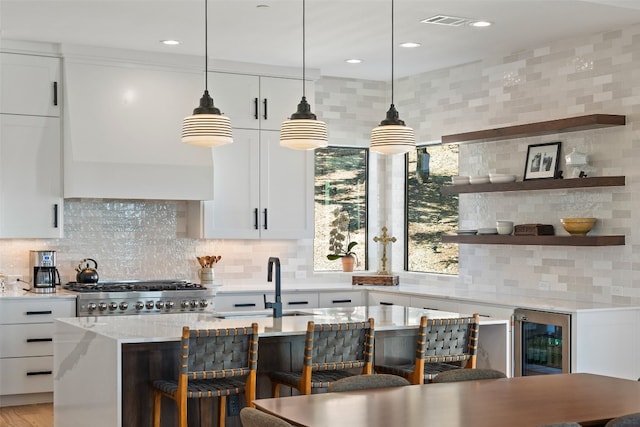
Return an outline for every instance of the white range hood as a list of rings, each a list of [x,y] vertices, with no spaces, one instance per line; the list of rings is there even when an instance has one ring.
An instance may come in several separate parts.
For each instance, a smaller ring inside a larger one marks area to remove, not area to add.
[[[203,89],[202,73],[163,65],[150,65],[139,62],[63,56],[64,157],[64,198],[104,198],[190,200],[211,200],[213,196],[213,162],[211,149],[181,144],[182,119],[190,114],[197,105]]]

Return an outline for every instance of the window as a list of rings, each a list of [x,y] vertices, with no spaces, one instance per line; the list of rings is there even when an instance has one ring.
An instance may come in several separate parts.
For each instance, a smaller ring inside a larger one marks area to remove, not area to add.
[[[330,245],[331,232],[334,227],[332,223],[339,216],[348,217],[348,238],[344,232],[345,237],[358,243],[352,249],[359,263],[354,270],[366,270],[367,234],[367,188],[368,166],[368,149],[362,148],[340,147],[328,147],[315,150],[315,180],[314,189],[315,211],[314,266],[314,270],[342,270],[342,263],[338,260],[331,261],[327,259],[327,255],[334,252],[334,246]]]
[[[406,228],[407,232],[406,245],[407,271],[458,274],[458,244],[442,244],[440,236],[444,234],[453,234],[458,228],[458,195],[443,195],[440,190],[442,185],[450,183],[452,176],[458,175],[458,145],[435,145],[418,147],[416,151],[410,152],[407,157],[406,198]]]

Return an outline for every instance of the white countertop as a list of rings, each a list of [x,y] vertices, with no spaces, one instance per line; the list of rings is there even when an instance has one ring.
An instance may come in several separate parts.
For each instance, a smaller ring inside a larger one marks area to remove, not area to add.
[[[573,313],[585,310],[604,310],[638,308],[629,306],[595,302],[567,300],[516,295],[510,295],[461,289],[447,286],[435,286],[408,284],[402,284],[395,286],[356,285],[333,283],[321,284],[283,283],[282,292],[345,291],[364,290],[385,292],[455,300],[463,302],[492,304],[509,308],[521,308],[556,312]],[[240,286],[222,286],[218,289],[218,293],[223,294],[257,292],[274,293],[274,284],[266,283]]]
[[[187,326],[196,329],[209,329],[243,327],[256,322],[259,328],[259,336],[303,335],[306,331],[308,321],[312,320],[318,323],[332,323],[358,321],[363,321],[370,317],[374,318],[375,331],[417,328],[422,313],[432,318],[442,318],[461,317],[456,313],[451,313],[435,310],[428,310],[398,306],[361,306],[359,307],[349,307],[303,310],[307,315],[284,316],[278,319],[262,316],[238,315],[234,317],[222,319],[211,313],[190,313],[166,315],[144,315],[67,318],[55,320],[125,343],[179,341],[182,327]],[[510,319],[481,318],[480,325],[507,323]],[[301,311],[294,310],[289,312],[301,313]]]
[[[62,298],[65,299],[75,299],[76,295],[68,292],[62,289],[57,288],[57,292],[51,293],[38,293],[26,291],[19,287],[8,287],[4,292],[0,292],[0,299],[26,299],[24,298],[33,299]]]

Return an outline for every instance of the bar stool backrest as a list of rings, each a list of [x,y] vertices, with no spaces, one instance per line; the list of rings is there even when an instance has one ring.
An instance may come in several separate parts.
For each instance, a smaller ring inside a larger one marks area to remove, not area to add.
[[[308,322],[305,344],[304,359],[304,367],[314,371],[329,370],[338,370],[356,368],[364,368],[370,374],[372,369],[374,338],[373,319],[369,319],[364,322],[359,322],[328,324],[316,324],[312,321]]]

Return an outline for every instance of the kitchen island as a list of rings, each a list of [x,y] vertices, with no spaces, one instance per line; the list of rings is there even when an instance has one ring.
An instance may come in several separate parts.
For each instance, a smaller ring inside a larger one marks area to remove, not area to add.
[[[454,313],[397,306],[360,306],[287,312],[282,318],[276,319],[262,315],[227,316],[212,314],[186,314],[67,318],[56,320],[54,338],[54,426],[59,427],[86,426],[88,421],[95,427],[134,426],[150,426],[152,402],[149,379],[176,376],[180,333],[183,326],[194,328],[224,328],[245,326],[255,322],[259,325],[258,381],[257,398],[270,397],[270,383],[265,374],[272,370],[301,369],[304,338],[307,322],[326,323],[361,321],[371,317],[375,319],[375,357],[377,362],[387,361],[410,360],[414,357],[417,326],[422,314],[435,318],[467,316]],[[479,337],[480,354],[478,366],[487,366],[507,371],[510,358],[510,319],[481,318]],[[213,406],[200,408],[194,400],[189,407],[189,418],[198,420],[193,424],[198,426],[199,418],[214,420]],[[163,407],[163,421],[171,425],[173,405],[166,403]],[[237,417],[230,416],[228,426],[240,425]]]

